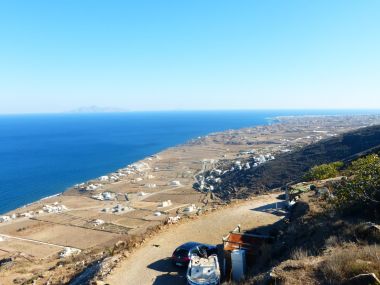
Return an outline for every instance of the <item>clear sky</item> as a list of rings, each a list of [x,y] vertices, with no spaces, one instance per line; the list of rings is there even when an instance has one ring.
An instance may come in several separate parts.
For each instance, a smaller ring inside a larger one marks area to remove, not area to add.
[[[59,112],[91,105],[116,107],[131,110],[236,109],[263,109],[380,108],[380,0],[317,0],[313,1],[255,0],[240,1],[206,0],[137,0],[133,1],[31,0],[0,1],[0,113]]]

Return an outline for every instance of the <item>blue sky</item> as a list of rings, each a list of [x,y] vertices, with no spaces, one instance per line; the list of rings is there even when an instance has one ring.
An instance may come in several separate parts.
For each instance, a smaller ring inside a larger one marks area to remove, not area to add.
[[[241,109],[299,109],[380,108],[380,1],[321,0],[315,1],[252,0],[244,1],[173,0],[99,1],[64,0],[58,1],[0,1],[0,113],[59,112],[90,105],[117,107],[129,110]]]

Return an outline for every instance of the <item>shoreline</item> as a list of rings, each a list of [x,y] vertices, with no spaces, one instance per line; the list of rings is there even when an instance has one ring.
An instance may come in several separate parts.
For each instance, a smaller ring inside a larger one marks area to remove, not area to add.
[[[106,175],[117,172],[119,170],[137,162],[145,160],[151,156],[157,155],[158,153],[163,152],[171,148],[178,147],[185,145],[193,141],[206,136],[231,130],[238,130],[244,128],[250,128],[253,126],[241,126],[241,127],[229,129],[224,129],[220,131],[212,131],[207,133],[200,136],[194,136],[187,139],[180,143],[175,143],[165,147],[157,152],[155,152],[146,155],[137,160],[132,161],[127,165],[123,164],[120,168],[114,168],[108,171],[102,172],[100,176]],[[55,196],[59,194],[64,195],[65,192],[69,191],[76,185],[74,183],[63,189],[61,189],[57,192],[52,194],[43,195],[39,198],[27,201],[20,205],[13,208],[2,211],[0,211],[0,215],[6,215],[19,209],[24,208],[39,202],[43,200],[48,199]],[[79,180],[78,184],[91,182],[99,177],[88,177],[90,178],[81,181]],[[268,118],[263,118],[267,122],[264,124],[255,125],[252,127],[263,125],[268,125],[269,123]],[[22,114],[22,116],[35,115],[50,115],[48,114]],[[106,113],[92,113],[89,115],[103,115]],[[209,113],[206,111],[200,111],[200,113]],[[135,112],[138,113],[151,113],[149,112]],[[124,113],[113,113],[116,115]],[[161,112],[170,114],[171,112]],[[189,113],[193,113],[193,111],[189,111]],[[235,114],[235,111],[230,112]],[[80,115],[79,113],[75,115]],[[130,112],[125,113],[129,114]],[[70,115],[70,113],[67,114]]]
[[[254,128],[262,126],[268,126],[274,123],[269,120],[277,120],[283,116],[278,117],[268,117],[263,119],[268,123],[254,126],[243,127],[234,129],[228,129],[221,131],[213,132],[200,136],[189,139],[183,143],[172,145],[156,153],[146,156],[139,160],[133,162],[120,168],[118,168],[110,172],[104,173],[101,175],[78,183],[70,186],[61,192],[43,197],[39,199],[25,204],[19,207],[10,210],[6,212],[0,213],[0,216],[6,215],[19,209],[29,207],[48,199],[58,197],[73,189],[77,185],[83,184],[87,184],[98,179],[103,176],[107,176],[118,172],[123,169],[135,164],[142,162],[152,157],[157,156],[161,153],[177,147],[185,146],[195,141],[211,135],[216,135],[231,131],[237,131],[249,128]],[[274,122],[277,123],[279,122]]]
[[[139,160],[133,162],[120,168],[118,168],[113,171],[104,174],[98,177],[91,178],[85,181],[70,186],[61,192],[43,197],[39,199],[10,210],[6,212],[0,213],[0,215],[6,215],[19,209],[28,207],[41,202],[48,199],[61,196],[75,187],[75,185],[86,184],[90,183],[100,178],[100,177],[116,173],[123,169],[135,164],[142,162],[152,157],[157,156],[162,152],[168,151],[172,148],[181,147],[190,144],[207,137],[212,136],[224,134],[228,132],[236,132],[241,131],[247,129],[254,129],[259,127],[272,126],[277,124],[281,124],[289,120],[296,120],[304,118],[308,119],[323,118],[336,117],[334,118],[345,117],[379,117],[380,115],[376,114],[371,114],[367,115],[363,114],[343,115],[335,114],[337,115],[329,114],[321,115],[285,115],[263,118],[268,123],[259,125],[239,128],[235,129],[227,129],[222,131],[212,132],[205,135],[192,138],[182,143],[170,146],[154,154],[146,156]],[[326,131],[315,131],[313,132],[320,133],[326,133]]]
[[[276,124],[212,133],[169,148],[105,175],[88,181],[78,188],[73,187],[64,192],[41,199],[24,208],[14,209],[15,218],[0,224],[1,234],[81,249],[86,260],[95,260],[99,254],[121,242],[134,237],[150,235],[148,230],[186,215],[195,216],[223,205],[225,201],[212,194],[212,185],[223,179],[223,173],[231,172],[245,174],[246,162],[263,158],[262,164],[286,151],[295,150],[310,144],[350,130],[374,123],[380,124],[380,115],[375,120],[371,117],[329,117],[287,119]],[[22,248],[23,253],[32,256],[36,261],[15,260],[16,268],[25,266],[24,278],[33,278],[33,269],[44,267],[46,273],[42,274],[41,282],[57,278],[66,278],[77,273],[71,266],[59,268],[54,266],[61,260],[57,248],[10,239],[0,243],[1,248],[8,252],[0,252],[0,259],[16,253]],[[2,273],[4,280],[11,282],[15,273],[11,269]],[[199,182],[198,189],[194,187],[194,178]],[[257,167],[252,163],[249,167]]]
[[[46,200],[57,197],[61,196],[65,192],[61,192],[59,193],[58,193],[44,197],[41,198],[32,202],[25,204],[19,207],[6,212],[0,213],[0,216],[3,216],[8,215],[13,212],[17,210],[17,209],[21,209],[29,207]]]
[[[329,114],[323,115],[284,115],[264,118],[267,124],[263,124],[252,126],[244,127],[233,129],[227,129],[222,131],[212,132],[205,135],[192,138],[182,143],[169,146],[154,154],[150,155],[144,157],[139,160],[132,162],[128,165],[116,169],[110,172],[102,174],[101,176],[107,175],[118,172],[122,169],[139,162],[144,161],[150,157],[155,156],[170,149],[187,145],[206,137],[211,136],[223,134],[227,132],[237,132],[246,129],[253,129],[258,127],[262,127],[280,124],[288,120],[296,120],[304,118],[326,118],[333,117],[337,118],[342,117],[369,117],[376,116],[375,114],[367,115],[355,114],[357,115],[335,115]],[[63,195],[68,191],[69,191],[76,185],[72,185],[58,193],[46,196],[41,197],[41,198],[12,209],[5,212],[0,213],[0,215],[6,215],[17,210],[17,209],[24,208],[56,196]],[[97,180],[100,177],[94,177],[87,180],[83,181],[77,184],[89,183],[89,182]]]

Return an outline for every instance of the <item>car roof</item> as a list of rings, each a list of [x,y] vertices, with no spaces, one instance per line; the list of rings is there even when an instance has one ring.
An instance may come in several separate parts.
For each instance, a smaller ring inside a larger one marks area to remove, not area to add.
[[[179,247],[179,248],[189,250],[197,246],[202,245],[202,243],[194,242],[188,242],[184,244]]]

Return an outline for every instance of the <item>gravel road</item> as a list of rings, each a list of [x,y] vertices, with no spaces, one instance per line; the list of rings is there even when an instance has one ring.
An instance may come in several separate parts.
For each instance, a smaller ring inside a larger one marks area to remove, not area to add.
[[[140,285],[152,284],[157,285],[182,284],[186,284],[185,269],[178,269],[172,265],[169,258],[176,247],[188,241],[194,241],[212,244],[221,244],[223,236],[240,224],[243,230],[274,223],[283,217],[271,213],[276,206],[276,202],[282,202],[277,199],[278,194],[271,194],[269,195],[264,195],[237,205],[219,210],[192,220],[177,225],[173,225],[168,231],[160,233],[148,242],[131,254],[127,259],[120,263],[108,277],[106,283],[113,285]]]

